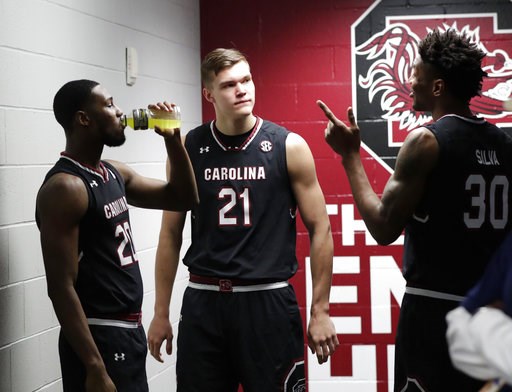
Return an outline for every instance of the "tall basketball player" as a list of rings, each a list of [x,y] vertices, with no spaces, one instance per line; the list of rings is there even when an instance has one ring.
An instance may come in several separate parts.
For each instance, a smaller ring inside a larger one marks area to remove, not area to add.
[[[339,343],[329,315],[329,296],[332,272],[333,242],[323,194],[318,182],[311,152],[305,141],[298,135],[253,114],[255,88],[247,59],[239,51],[231,49],[216,49],[207,55],[202,64],[203,95],[214,106],[216,119],[187,133],[185,145],[193,164],[201,202],[192,212],[192,242],[183,260],[190,273],[190,280],[183,299],[177,344],[177,384],[179,392],[194,391],[234,392],[241,383],[245,391],[301,391],[305,389],[304,364],[304,342],[302,322],[293,288],[287,281],[296,273],[298,265],[295,252],[297,206],[310,235],[313,287],[311,315],[308,331],[309,345],[321,364],[325,362]],[[171,353],[173,333],[169,320],[169,304],[178,263],[185,213],[164,213],[156,262],[156,292],[155,314],[148,333],[149,350],[157,360],[161,360],[160,347],[165,339],[167,353]]]

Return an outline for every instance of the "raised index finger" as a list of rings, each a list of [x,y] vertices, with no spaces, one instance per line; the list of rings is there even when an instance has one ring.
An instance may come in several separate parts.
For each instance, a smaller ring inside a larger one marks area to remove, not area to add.
[[[319,100],[317,100],[317,104],[322,110],[326,116],[330,121],[334,123],[339,121],[337,118],[330,109],[323,101]]]

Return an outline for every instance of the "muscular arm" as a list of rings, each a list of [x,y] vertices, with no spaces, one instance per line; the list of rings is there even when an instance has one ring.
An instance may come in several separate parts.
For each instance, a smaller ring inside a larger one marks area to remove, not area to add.
[[[78,271],[78,252],[79,222],[87,210],[88,202],[87,191],[83,183],[79,178],[66,174],[61,173],[53,176],[40,190],[37,200],[37,208],[40,225],[40,236],[48,289],[48,293],[61,326],[64,335],[84,365],[87,373],[86,385],[87,391],[115,391],[115,387],[107,374],[103,361],[90,332],[84,312],[74,286]]]
[[[329,219],[327,213],[323,194],[316,176],[314,161],[310,150],[305,141],[299,135],[291,133],[288,137],[286,143],[287,164],[292,186],[303,221],[308,231],[310,239],[311,267],[313,290],[310,319],[308,330],[308,344],[313,353],[316,353],[319,363],[325,362],[334,351],[339,343],[337,337],[334,326],[329,316],[329,297],[331,285],[333,252],[333,243]]]
[[[156,295],[154,309],[154,316],[151,322],[148,332],[148,344],[151,355],[160,362],[163,362],[162,356],[160,350],[163,341],[166,340],[166,351],[169,356],[172,352],[172,346],[173,332],[169,317],[169,310],[171,297],[175,278],[179,263],[179,258],[182,241],[182,233],[186,217],[186,212],[177,212],[163,211],[159,240],[156,256],[155,275],[155,279]]]
[[[174,211],[183,211],[191,209],[191,207],[199,202],[197,189],[193,169],[188,155],[181,139],[179,129],[173,130],[157,131],[163,136],[168,155],[167,166],[168,177],[167,182],[142,176],[137,173],[127,165],[116,161],[110,161],[119,171],[124,178],[126,190],[127,199],[130,204],[143,208],[162,209]]]
[[[355,202],[362,217],[369,231],[379,244],[387,245],[396,240],[404,229],[407,221],[413,214],[424,192],[427,179],[438,159],[439,147],[435,136],[427,128],[420,128],[410,132],[399,151],[394,172],[389,179],[381,197],[376,194],[369,181],[360,156],[360,136],[358,127],[351,108],[347,112],[350,126],[346,126],[343,122],[336,118],[326,105],[320,102],[318,103],[330,121],[325,132],[326,140],[333,150],[342,156],[342,162],[350,184]]]
[[[437,153],[438,147],[437,142],[433,134],[424,128],[410,132],[398,154],[394,172],[389,179],[380,198],[373,190],[364,171],[359,153],[349,155],[343,158],[343,165],[347,174],[356,204],[361,215],[373,237],[381,244],[388,244],[396,240],[403,230],[407,221],[413,214],[423,194],[428,175],[431,171],[437,159]]]

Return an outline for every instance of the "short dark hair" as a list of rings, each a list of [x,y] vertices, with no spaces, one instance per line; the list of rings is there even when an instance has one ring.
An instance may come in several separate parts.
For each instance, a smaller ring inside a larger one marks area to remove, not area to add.
[[[246,56],[237,49],[233,49],[217,48],[208,53],[205,57],[201,65],[201,79],[204,86],[208,87],[213,79],[212,72],[215,76],[224,69],[232,66],[242,61],[248,62]]]
[[[477,47],[476,43],[471,42],[469,37],[458,33],[452,29],[442,32],[437,29],[428,33],[426,37],[419,42],[419,54],[423,62],[432,65],[440,78],[444,80],[448,89],[453,96],[467,102],[473,97],[481,93],[483,78],[487,73],[482,70],[481,65],[482,60],[487,54]]]
[[[84,79],[69,81],[61,87],[55,95],[53,103],[53,109],[56,120],[66,131],[71,129],[72,124],[75,113],[83,108],[90,98],[92,89],[94,89],[100,83],[90,80]]]

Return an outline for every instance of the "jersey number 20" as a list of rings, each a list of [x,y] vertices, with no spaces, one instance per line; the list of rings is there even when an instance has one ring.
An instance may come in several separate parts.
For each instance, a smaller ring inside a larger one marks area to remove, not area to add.
[[[138,261],[137,255],[134,248],[133,242],[133,238],[129,222],[125,220],[125,222],[117,224],[115,234],[116,238],[121,238],[121,242],[118,247],[117,250],[121,266],[126,266],[133,263]]]

